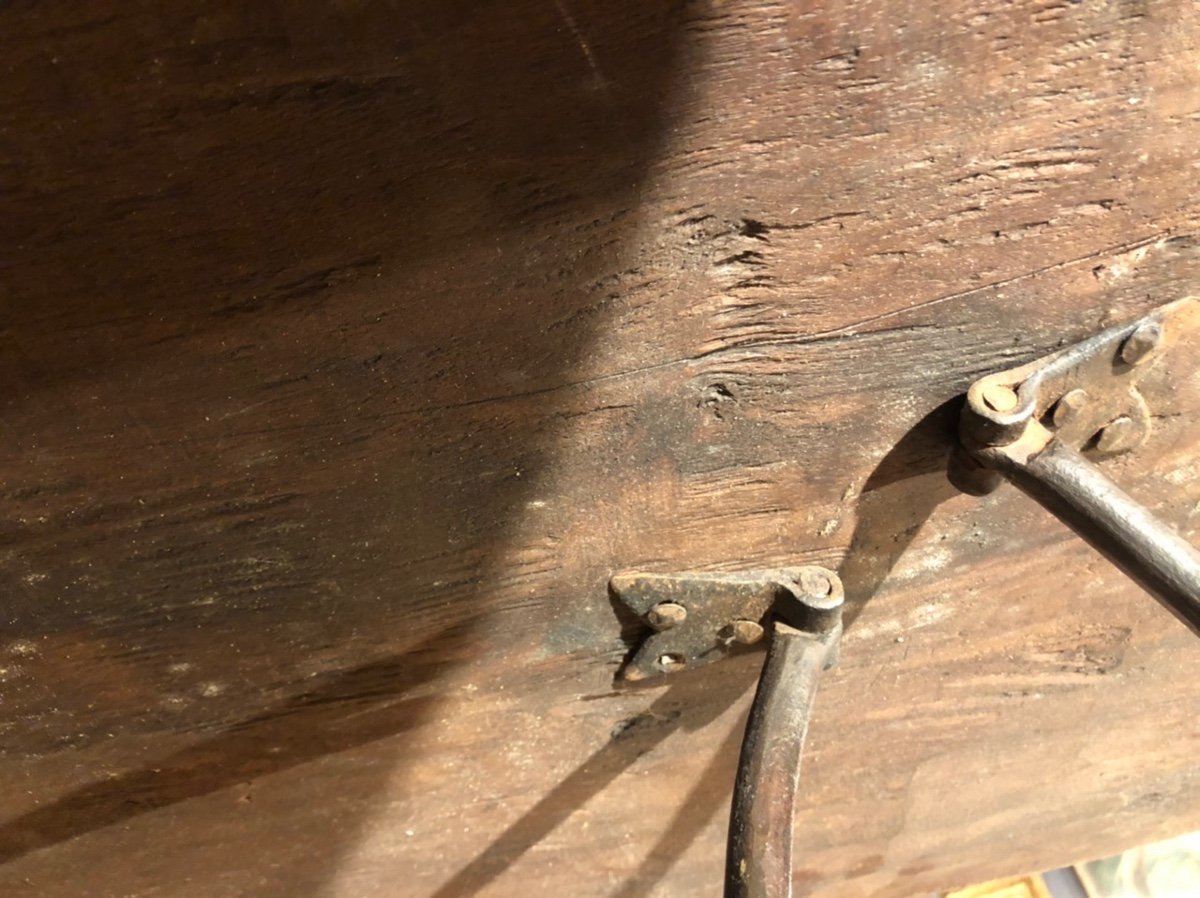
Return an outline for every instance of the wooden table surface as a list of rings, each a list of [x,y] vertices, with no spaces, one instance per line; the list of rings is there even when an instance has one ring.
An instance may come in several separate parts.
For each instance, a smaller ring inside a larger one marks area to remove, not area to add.
[[[810,736],[797,846],[797,891],[825,898],[898,898],[1099,855],[1200,826],[1195,638],[1054,520],[1011,490],[980,500],[954,493],[943,474],[958,398],[970,382],[1196,290],[1200,258],[1200,8],[1189,0],[789,0],[203,3],[11,0],[0,5],[0,405],[0,611],[0,891],[6,898],[300,896],[383,898],[717,896],[736,750],[760,654],[633,690],[613,679],[638,630],[616,612],[605,585],[616,570],[722,570],[814,562],[840,569],[852,608],[840,666],[824,680]],[[1200,528],[1200,381],[1189,356],[1161,374],[1152,443],[1109,471],[1195,539]]]

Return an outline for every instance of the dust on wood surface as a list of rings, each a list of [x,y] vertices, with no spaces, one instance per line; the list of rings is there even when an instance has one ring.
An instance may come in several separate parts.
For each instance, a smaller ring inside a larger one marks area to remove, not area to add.
[[[1198,826],[1192,637],[1022,496],[958,497],[941,475],[957,397],[974,380],[1195,290],[1200,226],[1200,12],[1191,2],[637,2],[177,4],[65,2],[0,7],[0,284],[3,301],[3,562],[0,889],[5,896],[717,896],[735,754],[758,655],[639,690],[614,689],[613,677],[636,632],[611,606],[605,582],[618,569],[685,570],[819,563],[840,569],[852,606],[841,666],[823,682],[810,738],[796,852],[798,890],[823,897],[902,896],[1064,862]],[[1184,368],[1145,454],[1109,470],[1192,536],[1198,523],[1197,379]]]

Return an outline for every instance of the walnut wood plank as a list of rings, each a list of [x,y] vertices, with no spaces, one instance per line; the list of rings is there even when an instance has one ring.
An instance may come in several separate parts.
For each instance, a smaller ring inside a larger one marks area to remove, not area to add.
[[[957,396],[981,373],[1020,362],[1195,289],[1200,269],[1200,9],[1180,0],[907,2],[903,0],[416,3],[133,5],[68,0],[0,6],[0,300],[3,304],[0,676],[0,891],[6,896],[661,896],[718,894],[724,822],[755,654],[645,690],[613,688],[635,628],[617,616],[604,585],[617,569],[703,570],[814,562],[839,568],[853,606],[840,668],[825,682],[811,731],[797,883],[824,898],[909,895],[1076,860],[1199,826],[1194,640],[1111,568],[1020,496],[958,497],[941,476]],[[1194,538],[1200,521],[1200,376],[1184,367],[1158,386],[1168,408],[1144,454],[1112,471]]]

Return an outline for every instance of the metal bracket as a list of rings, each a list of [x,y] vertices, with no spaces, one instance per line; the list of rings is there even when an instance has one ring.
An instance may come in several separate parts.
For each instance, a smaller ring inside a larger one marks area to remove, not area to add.
[[[1141,446],[1150,434],[1151,415],[1137,385],[1142,376],[1186,334],[1200,334],[1200,299],[1186,298],[1172,303],[1131,324],[1113,328],[1045,359],[982,378],[970,387],[959,430],[963,447],[951,467],[952,480],[969,493],[985,494],[1009,479],[1061,519],[1138,581],[1200,636],[1200,552],[1120,489],[1087,459],[1121,454]]]
[[[609,586],[617,599],[646,622],[653,631],[645,637],[623,670],[625,680],[640,680],[714,661],[762,640],[768,615],[774,612],[790,625],[803,629],[820,629],[825,608],[831,616],[843,601],[843,586],[834,572],[816,565],[792,568],[748,571],[736,573],[692,573],[662,574],[631,572],[613,576]]]
[[[976,455],[1001,453],[1014,458],[1040,450],[1051,439],[1101,459],[1141,447],[1151,432],[1150,412],[1138,389],[1139,380],[1184,332],[1200,328],[1200,300],[1189,298],[1170,303],[1135,323],[1110,329],[1044,359],[979,379],[969,390],[961,428],[964,444]],[[994,480],[976,484],[986,490],[999,484]]]

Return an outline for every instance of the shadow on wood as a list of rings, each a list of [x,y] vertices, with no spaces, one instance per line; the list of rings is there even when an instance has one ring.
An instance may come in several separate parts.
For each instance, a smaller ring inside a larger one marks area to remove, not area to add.
[[[689,732],[706,726],[751,686],[744,675],[714,679],[701,671],[683,673],[642,713],[613,732],[608,742],[493,841],[489,847],[436,891],[432,898],[466,898],[479,892],[590,800],[614,783],[633,763],[674,734]],[[728,803],[728,797],[712,785],[717,777],[732,778],[743,726],[740,720],[674,817],[637,872],[618,894],[643,894],[646,878],[658,879],[671,867],[671,859],[683,854],[718,808]],[[674,826],[683,819],[687,825]]]
[[[356,669],[326,677],[323,684],[253,718],[243,721],[139,770],[98,781],[0,826],[0,865],[21,856],[152,811],[307,763],[323,756],[396,735],[424,725],[438,704],[439,696],[426,688],[452,665],[446,646],[454,634],[440,634],[402,657],[373,662]]]
[[[849,630],[867,602],[876,594],[899,559],[938,505],[959,493],[946,477],[947,455],[955,440],[961,399],[957,398],[944,403],[926,415],[904,435],[878,464],[863,486],[857,511],[858,521],[839,574],[844,584],[847,600],[844,615],[845,626]]]
[[[6,451],[0,505],[0,547],[15,561],[0,571],[6,602],[0,637],[22,660],[0,724],[9,758],[40,760],[122,739],[135,748],[110,766],[133,770],[53,798],[2,827],[6,883],[26,883],[18,857],[147,812],[421,726],[436,702],[422,690],[463,660],[443,633],[466,643],[513,595],[489,588],[554,441],[558,391],[588,356],[610,300],[604,286],[638,227],[639,190],[670,122],[669,89],[677,60],[682,2],[654,0],[614,15],[605,2],[437,3],[407,0],[386,4],[292,3],[285,9],[224,2],[195,11],[167,3],[118,10],[83,2],[0,9],[0,49],[6,60],[0,119],[15,124],[0,167]],[[321,894],[358,828],[311,826],[303,837],[311,874],[301,885],[265,884],[259,894]],[[295,850],[292,830],[265,817],[245,862],[268,872],[273,851]],[[379,798],[368,782],[344,802],[366,820]],[[199,742],[144,769],[143,758],[184,735]],[[212,859],[181,856],[168,875],[186,877]],[[56,878],[20,886],[31,894],[66,893]],[[338,784],[307,782],[315,803]],[[24,781],[10,766],[5,789]]]

